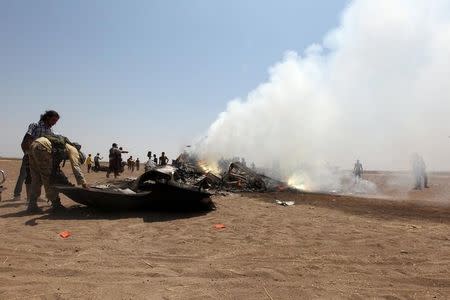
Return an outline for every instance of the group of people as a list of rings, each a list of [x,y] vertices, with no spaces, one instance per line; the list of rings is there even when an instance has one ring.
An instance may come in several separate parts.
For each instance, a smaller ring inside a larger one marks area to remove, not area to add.
[[[41,194],[41,189],[43,185],[48,200],[51,204],[52,211],[60,211],[65,209],[61,203],[57,189],[57,185],[72,185],[61,169],[61,164],[63,167],[67,159],[70,162],[77,184],[85,188],[89,188],[80,165],[86,164],[88,173],[100,170],[100,161],[103,159],[98,152],[93,158],[91,153],[86,157],[81,150],[81,145],[62,135],[53,133],[52,127],[59,121],[60,117],[59,113],[53,110],[48,110],[43,113],[37,123],[31,123],[22,139],[21,145],[24,155],[22,159],[21,167],[14,191],[14,197],[17,201],[21,196],[24,182],[27,196],[27,212],[32,213],[43,212],[38,206],[37,201]],[[124,164],[122,160],[122,153],[129,153],[114,143],[109,151],[109,165],[107,173],[108,178],[112,172],[115,178],[123,171]],[[149,160],[156,165],[166,165],[169,160],[163,151],[158,161],[155,156],[148,152]],[[131,155],[126,162],[130,171],[139,170],[140,166],[139,159],[133,160]]]
[[[124,170],[124,166],[126,165],[128,170],[132,172],[140,170],[140,162],[139,158],[133,159],[133,156],[129,156],[125,163],[123,160],[122,155],[124,153],[128,153],[128,151],[123,150],[123,148],[118,146],[117,143],[113,143],[111,148],[109,150],[109,163],[107,172],[105,177],[109,178],[112,173],[116,179]],[[146,165],[147,170],[149,165],[150,168],[158,166],[163,166],[168,164],[169,160],[164,151],[158,159],[154,153],[153,156],[151,150],[147,154],[149,159]],[[91,154],[88,154],[86,161],[87,171],[89,174],[91,170],[96,171],[100,171],[100,160],[103,159],[98,152],[97,154],[93,159]]]
[[[128,153],[128,151],[124,151],[122,147],[118,147],[117,143],[113,143],[111,148],[109,150],[109,167],[106,176],[108,179],[111,173],[115,174],[114,175],[114,178],[117,178],[121,172],[123,172],[124,167],[122,157],[122,153]]]
[[[88,154],[88,156],[86,159],[87,172],[90,173],[91,170],[98,172],[100,169],[100,161],[104,158],[100,157],[100,153],[96,153],[98,154],[92,159],[92,154]],[[91,165],[94,163],[94,166]]]
[[[161,155],[158,161],[158,159],[155,153],[152,156],[152,151],[148,151],[147,155],[148,159],[147,163],[145,165],[145,171],[147,171],[156,167],[157,166],[164,166],[168,164],[169,160],[169,159],[165,154],[165,152],[162,152]]]
[[[127,160],[127,166],[129,171],[134,172],[134,170],[139,171],[140,167],[140,161],[137,157],[135,161],[131,155]]]

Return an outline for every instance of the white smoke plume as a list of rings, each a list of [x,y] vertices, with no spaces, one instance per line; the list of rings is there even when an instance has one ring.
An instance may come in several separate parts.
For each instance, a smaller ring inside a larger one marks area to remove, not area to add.
[[[270,68],[268,81],[260,85],[248,94],[246,98],[232,100],[226,109],[210,127],[205,138],[201,141],[196,149],[203,156],[212,159],[223,157],[239,156],[255,162],[257,166],[269,168],[276,164],[285,176],[297,173],[301,170],[314,169],[318,166],[329,165],[350,169],[356,159],[360,159],[366,169],[409,169],[411,155],[414,151],[423,155],[429,169],[442,170],[450,169],[450,121],[450,0],[356,0],[351,2],[342,14],[339,26],[328,33],[321,43],[312,45],[300,55],[293,51],[288,51],[282,61]],[[316,171],[308,174],[308,180],[316,183],[330,178]]]

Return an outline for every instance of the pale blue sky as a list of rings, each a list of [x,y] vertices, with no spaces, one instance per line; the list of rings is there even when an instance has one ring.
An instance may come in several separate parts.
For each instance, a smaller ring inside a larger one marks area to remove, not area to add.
[[[337,25],[340,14],[348,0],[284,1],[229,0],[225,1],[136,1],[0,0],[0,97],[1,111],[0,156],[21,156],[20,141],[29,123],[36,121],[45,109],[55,109],[63,116],[54,130],[82,144],[85,152],[106,154],[112,142],[116,142],[143,160],[147,151],[168,152],[170,158],[174,158],[183,146],[204,133],[230,100],[236,97],[243,97],[260,83],[266,80],[268,68],[282,58],[285,51],[290,50],[301,52],[310,44],[321,41],[325,33]]]

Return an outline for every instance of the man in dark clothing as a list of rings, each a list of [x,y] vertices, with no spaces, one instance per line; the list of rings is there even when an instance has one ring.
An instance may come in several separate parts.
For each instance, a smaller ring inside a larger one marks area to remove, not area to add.
[[[94,158],[94,169],[92,170],[97,171],[101,170],[100,169],[100,160],[104,158],[101,158],[99,153],[97,153],[97,154]]]
[[[109,178],[110,173],[114,173],[114,178],[118,178],[121,168],[121,161],[122,163],[121,156],[121,152],[118,147],[116,143],[113,143],[112,146],[109,151],[109,168],[107,172],[106,177]]]
[[[140,161],[138,157],[135,162],[136,171],[139,171],[140,167]]]
[[[162,152],[162,153],[159,159],[159,165],[163,166],[167,165],[169,159],[165,156],[165,152]]]

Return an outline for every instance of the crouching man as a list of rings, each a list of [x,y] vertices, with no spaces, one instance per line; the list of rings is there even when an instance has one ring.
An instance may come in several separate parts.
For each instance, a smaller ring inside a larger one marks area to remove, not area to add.
[[[43,212],[37,205],[37,200],[41,193],[41,188],[43,184],[47,198],[51,203],[53,212],[65,210],[65,208],[61,203],[58,193],[54,187],[55,184],[60,184],[71,185],[67,178],[60,168],[61,161],[69,160],[78,185],[82,186],[87,189],[86,181],[80,167],[84,162],[85,158],[84,154],[80,151],[81,146],[75,143],[72,143],[65,137],[57,135],[55,136],[44,136],[39,138],[32,142],[29,153],[30,163],[30,169],[32,180],[30,192],[30,198],[28,203],[27,212],[32,213]]]

